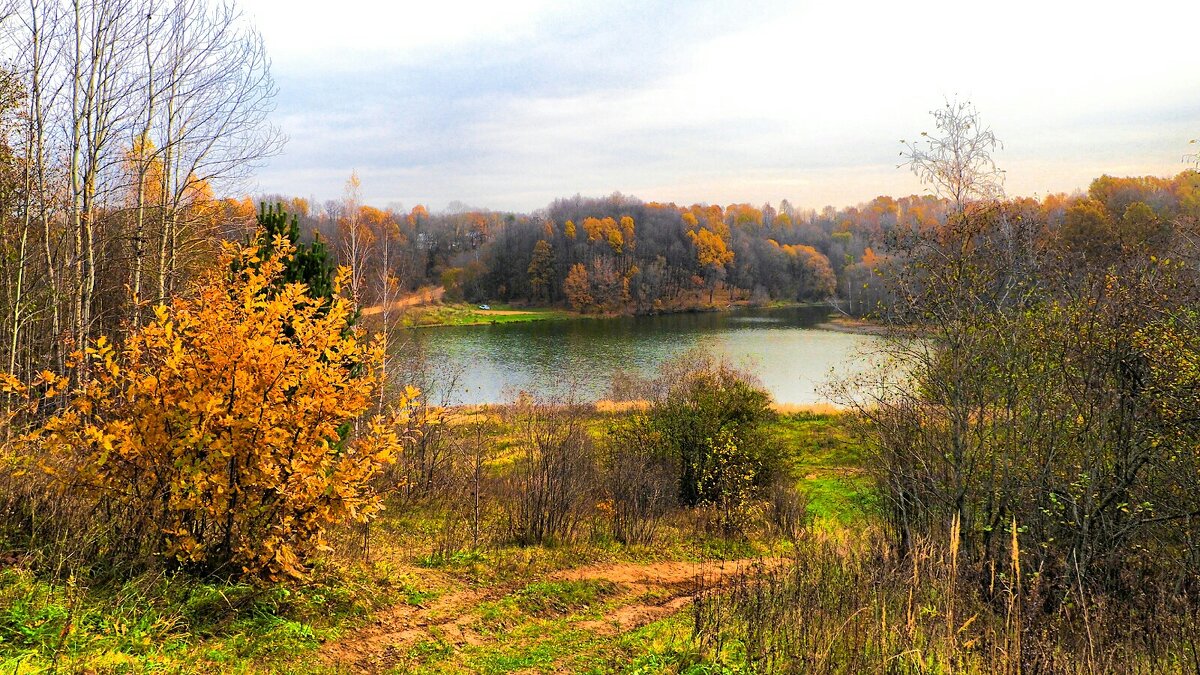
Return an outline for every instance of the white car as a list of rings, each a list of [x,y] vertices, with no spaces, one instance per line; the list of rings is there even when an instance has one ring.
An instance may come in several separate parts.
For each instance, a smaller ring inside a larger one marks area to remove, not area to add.
[[[482,304],[477,307],[481,310],[489,310],[491,309],[489,305],[487,304]]]

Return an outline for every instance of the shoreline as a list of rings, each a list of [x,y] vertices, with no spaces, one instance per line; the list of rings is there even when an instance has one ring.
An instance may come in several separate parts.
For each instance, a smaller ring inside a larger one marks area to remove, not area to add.
[[[843,316],[831,316],[827,321],[816,324],[816,328],[829,331],[851,334],[879,336],[886,336],[889,332],[888,327],[883,325],[864,320],[854,319]]]
[[[771,402],[770,409],[777,414],[785,416],[798,415],[833,416],[851,413],[850,408],[831,402],[797,403],[789,403]],[[610,399],[598,399],[593,401],[582,401],[574,405],[589,409],[600,414],[624,414],[632,412],[645,412],[650,408],[651,402],[645,399],[618,401]],[[512,401],[501,403],[454,404],[446,406],[434,406],[450,414],[471,415],[511,408],[519,403]],[[563,408],[569,405],[562,403],[545,404],[554,408]]]
[[[504,309],[480,310],[462,303],[459,307],[427,305],[418,307],[430,307],[435,312],[440,308],[446,308],[450,311],[462,311],[465,320],[424,323],[402,326],[409,330],[444,327],[486,326],[507,323],[529,323],[541,321],[554,321],[588,319],[596,320],[673,315],[677,314],[730,313],[743,309],[774,309],[832,307],[828,301],[814,302],[772,302],[765,304],[752,304],[744,302],[723,306],[695,306],[665,309],[643,313],[631,312],[585,313],[554,306],[515,307],[510,305],[501,305]],[[822,322],[817,328],[826,327]]]

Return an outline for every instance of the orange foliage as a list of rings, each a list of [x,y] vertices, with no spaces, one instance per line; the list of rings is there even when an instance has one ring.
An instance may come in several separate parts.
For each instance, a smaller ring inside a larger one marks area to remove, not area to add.
[[[701,266],[723,270],[726,264],[732,262],[734,255],[733,251],[729,250],[723,238],[718,234],[707,229],[701,229],[687,232],[695,247],[698,261]]]
[[[577,310],[584,310],[593,303],[588,272],[585,266],[578,263],[572,266],[564,282],[564,292],[571,305]]]
[[[725,215],[734,227],[745,229],[755,230],[762,226],[763,222],[763,215],[761,210],[749,204],[741,203],[743,204],[732,204],[725,209]]]
[[[31,452],[41,453],[63,490],[82,490],[115,511],[130,514],[124,535],[140,534],[153,550],[182,567],[213,573],[258,575],[268,578],[302,575],[304,557],[322,545],[325,526],[346,519],[366,520],[381,507],[367,482],[398,454],[416,390],[408,389],[392,415],[361,422],[360,433],[347,436],[349,427],[371,407],[382,351],[381,343],[364,344],[361,333],[347,327],[354,307],[338,294],[331,300],[313,299],[302,284],[277,283],[292,250],[278,238],[275,257],[261,262],[255,248],[226,245],[220,272],[210,272],[193,295],[156,308],[154,320],[130,336],[120,350],[102,338],[75,359],[79,382],[67,406],[26,439]]]
[[[406,219],[409,226],[413,227],[429,219],[429,210],[423,205],[418,204],[412,208]]]
[[[593,217],[588,217],[583,220],[582,225],[588,236],[588,242],[600,240],[606,242],[615,254],[622,254],[625,240],[623,232],[623,227],[618,225],[617,221],[610,217],[600,219]],[[629,232],[632,236],[633,226],[633,221],[629,218]],[[624,224],[625,217],[622,221]]]

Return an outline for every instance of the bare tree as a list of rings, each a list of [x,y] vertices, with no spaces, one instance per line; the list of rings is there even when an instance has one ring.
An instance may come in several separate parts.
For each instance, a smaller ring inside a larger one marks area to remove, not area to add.
[[[977,110],[969,101],[947,100],[942,109],[931,111],[938,133],[921,132],[921,142],[903,142],[906,150],[900,154],[905,159],[900,166],[906,166],[925,183],[931,185],[935,194],[951,199],[956,208],[961,211],[971,202],[992,201],[1003,197],[1003,171],[996,166],[991,154],[1002,145],[990,128],[983,125]]]
[[[248,25],[232,1],[176,0],[169,10],[167,60],[164,70],[162,113],[157,123],[163,162],[163,204],[159,226],[159,294],[164,298],[173,291],[181,262],[180,255],[195,250],[211,233],[195,230],[203,220],[193,207],[211,197],[215,188],[236,186],[262,159],[277,152],[285,139],[279,131],[266,123],[276,91],[261,34]]]
[[[342,259],[350,268],[350,286],[351,296],[358,305],[362,303],[363,280],[367,265],[367,236],[363,229],[361,219],[361,182],[356,171],[353,171],[345,184],[344,195],[341,210],[342,217],[338,220]]]
[[[141,314],[138,306],[142,298],[142,277],[147,248],[146,228],[148,200],[161,195],[163,175],[161,158],[153,146],[152,138],[158,101],[161,97],[162,81],[160,67],[165,59],[166,53],[165,45],[157,37],[165,32],[166,27],[163,14],[157,15],[147,11],[142,35],[145,97],[142,102],[144,111],[143,121],[139,132],[131,139],[129,157],[135,177],[134,231],[131,238],[133,253],[131,292],[131,320],[135,325],[139,322]],[[148,185],[154,172],[159,185]]]
[[[104,0],[93,2],[71,0],[71,26],[68,32],[70,112],[67,122],[69,130],[69,218],[74,238],[74,337],[78,345],[86,343],[91,335],[97,275],[97,252],[100,247],[100,217],[113,188],[108,171],[113,165],[113,145],[127,127],[135,88],[133,69],[138,46],[137,30],[145,8],[138,0]]]

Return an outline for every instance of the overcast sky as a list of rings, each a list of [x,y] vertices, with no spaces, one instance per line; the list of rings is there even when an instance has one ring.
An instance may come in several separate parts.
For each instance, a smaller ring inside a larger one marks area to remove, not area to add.
[[[1101,173],[1171,175],[1183,169],[1189,139],[1200,136],[1200,3],[1183,0],[1061,2],[1057,0],[873,2],[614,0],[592,2],[420,0],[344,0],[311,10],[292,0],[242,0],[247,13],[265,36],[280,90],[274,121],[290,138],[283,153],[257,172],[258,191],[337,199],[351,170],[358,170],[366,202],[442,209],[453,200],[492,209],[530,211],[560,196],[623,193],[654,201],[762,204],[786,198],[799,207],[848,206],[882,194],[903,195],[924,190],[914,176],[896,167],[901,141],[933,126],[929,111],[951,96],[971,100],[1005,146],[997,156],[1011,194],[1039,194],[1083,188]]]

